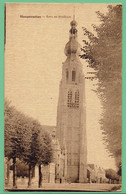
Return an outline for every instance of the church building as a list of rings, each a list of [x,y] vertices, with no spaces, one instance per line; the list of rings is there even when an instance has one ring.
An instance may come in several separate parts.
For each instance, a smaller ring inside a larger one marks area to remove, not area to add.
[[[87,181],[87,153],[86,126],[86,122],[85,87],[85,78],[83,72],[83,68],[79,58],[80,50],[80,45],[77,40],[77,31],[76,27],[77,23],[74,18],[70,24],[71,28],[69,32],[69,40],[65,47],[65,51],[66,59],[62,67],[62,77],[59,88],[59,96],[57,112],[57,120],[56,135],[62,148],[64,146],[67,151],[67,159],[65,171],[66,180],[69,182],[78,182],[83,183]]]
[[[42,128],[50,134],[52,140],[53,150],[53,157],[52,162],[47,166],[42,166],[43,179],[43,183],[65,183],[67,182],[72,183],[76,182],[83,183],[87,182],[87,150],[86,127],[86,116],[85,93],[85,78],[83,72],[83,68],[79,58],[80,50],[80,46],[77,40],[77,30],[76,28],[77,24],[74,18],[70,24],[71,28],[69,32],[69,40],[65,47],[65,51],[66,59],[62,66],[62,77],[59,88],[59,97],[57,109],[57,126],[42,126]],[[5,184],[10,185],[12,184],[12,178],[9,181],[9,176],[7,176],[7,171],[10,170],[10,178],[12,176],[12,172],[7,166],[7,159],[5,162]],[[38,183],[38,167],[36,166],[33,173],[32,181],[35,187]],[[23,177],[22,180],[29,178]]]

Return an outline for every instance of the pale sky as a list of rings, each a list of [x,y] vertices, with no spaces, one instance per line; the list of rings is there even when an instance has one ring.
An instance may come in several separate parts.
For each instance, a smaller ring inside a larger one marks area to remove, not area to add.
[[[70,22],[73,16],[73,11],[75,8],[75,17],[78,24],[77,28],[78,30],[78,42],[83,46],[82,40],[85,39],[82,28],[83,26],[92,31],[91,24],[99,25],[99,21],[95,12],[100,10],[102,13],[106,13],[107,9],[107,4],[42,4],[28,4],[26,3],[16,4],[7,4],[6,11],[6,39],[5,62],[5,95],[17,109],[30,116],[39,120],[42,125],[56,125],[57,107],[59,92],[59,83],[61,79],[62,63],[66,58],[64,51],[65,44],[69,41]],[[91,89],[95,89],[94,82],[95,81],[85,80],[86,88],[85,87],[86,99],[86,114],[87,122],[86,127],[87,133],[88,163],[94,163],[104,168],[115,168],[115,162],[113,158],[109,157],[102,140],[102,135],[99,123],[100,115],[102,111],[100,102],[96,94]],[[81,60],[83,67],[84,74],[87,75],[87,71],[91,71],[87,68],[87,64],[85,60]],[[20,15],[27,16],[41,16],[41,18],[21,18]],[[58,17],[60,16],[67,16],[66,18]],[[57,19],[53,17],[57,15]]]

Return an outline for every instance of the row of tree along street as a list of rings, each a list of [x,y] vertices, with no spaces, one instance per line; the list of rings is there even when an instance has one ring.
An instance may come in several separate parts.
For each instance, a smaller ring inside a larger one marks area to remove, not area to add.
[[[10,102],[6,100],[5,103],[5,155],[8,159],[8,160],[12,159],[13,161],[13,187],[16,187],[16,174],[15,176],[16,168],[16,159],[21,160],[21,161],[29,166],[29,178],[28,185],[30,188],[31,182],[31,170],[36,166],[34,165],[38,165],[39,170],[39,174],[38,187],[42,187],[42,177],[41,164],[46,165],[50,163],[52,158],[52,148],[50,136],[49,137],[48,133],[43,130],[42,127],[38,121],[31,118],[16,110],[14,106],[10,105]]]
[[[102,115],[102,119],[100,120],[101,128],[104,137],[104,141],[106,145],[106,149],[109,151],[110,155],[114,157],[118,168],[118,172],[121,176],[122,158],[121,156],[122,148],[122,93],[122,5],[108,5],[108,12],[106,15],[98,11],[97,15],[100,21],[100,26],[93,25],[94,34],[83,27],[84,34],[88,39],[87,41],[83,40],[84,44],[82,49],[83,53],[80,57],[87,60],[89,64],[89,68],[92,68],[95,73],[95,78],[97,78],[97,88],[95,91],[100,99],[103,108]]]
[[[38,187],[40,188],[42,185],[42,172],[41,165],[48,165],[51,161],[53,152],[52,150],[52,146],[50,137],[47,133],[43,131],[42,127],[39,123],[39,122],[31,118],[26,116],[22,113],[16,110],[14,106],[10,105],[9,101],[5,101],[5,155],[8,159],[8,160],[12,159],[13,160],[13,164],[11,167],[13,171],[13,187],[16,188],[16,176],[26,176],[29,178],[28,185],[30,187],[33,170],[36,165],[38,165],[39,171]],[[109,179],[109,183],[114,183],[114,182],[118,183],[119,179],[120,172],[118,170],[118,175],[113,169],[109,169],[105,171],[106,178]],[[17,170],[16,166],[18,166]]]

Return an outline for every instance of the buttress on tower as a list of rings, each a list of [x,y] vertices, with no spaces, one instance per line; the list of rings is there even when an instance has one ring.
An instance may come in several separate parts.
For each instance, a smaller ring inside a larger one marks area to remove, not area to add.
[[[69,32],[69,41],[65,47],[65,55],[67,56],[66,60],[63,64],[62,69],[62,79],[60,83],[59,90],[59,96],[57,112],[57,136],[59,140],[61,146],[65,147],[67,151],[67,157],[65,173],[66,178],[68,182],[86,182],[87,178],[87,153],[86,130],[86,118],[85,95],[85,80],[82,65],[80,61],[79,56],[80,46],[77,40],[77,30],[76,28],[77,24],[74,19],[70,24],[71,28]]]

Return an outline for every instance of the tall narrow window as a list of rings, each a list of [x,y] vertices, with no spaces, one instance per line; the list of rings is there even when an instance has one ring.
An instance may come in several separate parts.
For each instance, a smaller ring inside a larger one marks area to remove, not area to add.
[[[79,106],[79,91],[76,91],[75,94],[75,107],[78,108]]]
[[[68,91],[68,98],[67,103],[67,107],[71,107],[72,105],[72,91]]]
[[[66,69],[66,80],[68,80],[69,74],[68,69]]]
[[[72,71],[72,81],[75,81],[76,75],[76,71]]]

